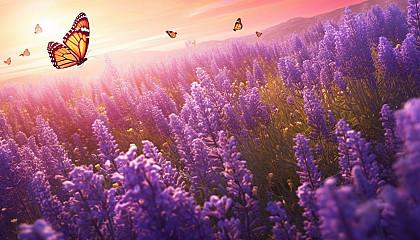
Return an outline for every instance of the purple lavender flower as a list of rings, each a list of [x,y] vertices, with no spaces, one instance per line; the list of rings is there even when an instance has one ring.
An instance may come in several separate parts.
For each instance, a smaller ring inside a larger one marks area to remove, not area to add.
[[[347,149],[346,140],[346,133],[350,130],[350,126],[346,122],[344,119],[340,119],[338,123],[337,124],[337,128],[335,133],[337,137],[338,145],[339,163],[341,168],[340,171],[342,177],[344,181],[344,183],[350,183],[351,171],[351,166],[350,153],[348,147]]]
[[[420,28],[420,1],[418,0],[408,0],[407,13],[407,21],[410,27],[419,30]]]
[[[65,239],[63,235],[53,230],[49,224],[42,219],[37,219],[33,225],[26,224],[22,224],[19,226],[20,230],[18,237],[19,239],[24,240],[63,240]]]
[[[154,84],[155,91],[154,92],[152,96],[153,96],[154,102],[156,106],[160,109],[165,117],[167,117],[172,113],[178,114],[178,110],[175,102],[174,101],[165,90],[158,85]]]
[[[321,175],[315,162],[312,155],[312,149],[308,147],[309,139],[304,138],[306,137],[302,134],[297,134],[295,139],[293,139],[297,145],[293,147],[297,161],[297,165],[300,170],[296,173],[299,175],[301,183],[309,183],[311,188],[314,190],[318,188],[320,184],[320,179]]]
[[[13,136],[12,129],[12,128],[7,122],[7,120],[3,112],[1,110],[0,113],[0,138],[4,139],[8,139]]]
[[[406,102],[402,110],[396,111],[395,115],[397,120],[397,130],[398,134],[404,142],[404,150],[403,152],[404,158],[399,160],[394,166],[400,185],[407,189],[411,197],[417,205],[420,203],[420,189],[419,185],[420,177],[417,171],[418,171],[420,165],[419,162],[420,150],[419,146],[420,142],[420,133],[418,127],[417,127],[420,121],[419,109],[420,109],[420,99],[413,99]]]
[[[65,236],[73,238],[77,236],[77,226],[71,224],[72,222],[71,216],[67,210],[55,195],[51,195],[50,186],[43,172],[37,172],[34,177],[32,181],[31,186],[35,201],[38,205],[40,209],[43,219],[49,223],[55,230],[62,232]]]
[[[264,86],[266,84],[266,80],[264,76],[264,74],[257,61],[255,59],[253,62],[253,74],[256,80],[257,80],[258,86]]]
[[[326,65],[322,66],[320,71],[319,76],[320,82],[325,90],[329,92],[331,92],[331,84],[333,77],[334,79],[333,73],[334,73],[329,66],[324,66]],[[318,88],[320,87],[319,85]]]
[[[33,165],[26,159],[25,154],[21,154],[17,145],[12,138],[6,140],[0,139],[0,187],[0,206],[2,206],[2,215],[7,219],[17,219],[21,222],[30,221],[30,220],[34,213],[32,211],[33,207],[28,198],[28,182],[30,182],[30,178],[33,174],[33,167],[37,165],[35,159],[30,159],[34,161]],[[9,221],[1,221],[5,228],[9,227]],[[27,166],[31,168],[26,169]],[[21,177],[23,176],[29,176],[27,177]]]
[[[127,124],[125,123],[124,118],[118,106],[115,102],[114,100],[113,100],[104,93],[101,93],[101,98],[105,105],[106,115],[110,122],[112,124],[116,127],[126,127]]]
[[[191,128],[186,124],[182,121],[180,117],[172,113],[169,117],[170,121],[169,126],[170,124],[172,136],[175,138],[175,142],[177,149],[179,155],[180,153],[181,161],[184,163],[188,163],[192,158],[192,149],[191,144],[192,142],[197,136]]]
[[[186,93],[189,88],[190,87],[188,82],[189,82],[188,78],[184,75],[186,74],[182,72],[178,72],[177,78],[178,80],[180,92],[182,95]]]
[[[248,138],[248,135],[244,128],[242,127],[240,122],[231,105],[230,104],[226,104],[223,109],[224,115],[222,122],[228,132],[229,132],[238,139],[242,137],[244,138]]]
[[[248,83],[248,87],[250,88],[257,87],[256,79],[255,78],[249,70],[247,70],[246,73],[246,78]]]
[[[114,200],[115,196],[115,189],[113,188],[106,190],[103,188],[104,176],[93,173],[92,166],[89,167],[83,166],[81,167],[75,167],[70,174],[70,180],[63,182],[63,186],[72,196],[69,200],[70,210],[75,213],[73,214],[78,226],[84,226],[83,228],[79,228],[80,237],[88,239],[98,237],[102,239],[105,238],[115,238],[115,226],[112,217],[114,210],[116,204]]]
[[[264,227],[257,227],[260,220],[258,205],[258,201],[251,197],[252,195],[252,182],[253,176],[250,170],[246,166],[246,162],[240,159],[241,157],[240,153],[236,152],[236,143],[234,138],[227,138],[225,131],[220,131],[218,141],[219,150],[218,154],[223,162],[224,169],[220,174],[227,179],[227,185],[226,189],[235,201],[233,205],[234,216],[238,219],[243,219],[241,230],[241,234],[244,239],[251,239],[264,229]]]
[[[280,58],[278,64],[277,62],[277,67],[281,78],[285,87],[288,88],[292,93],[296,90],[302,90],[304,86],[302,80],[301,82],[301,77],[302,73],[300,72],[296,66],[296,62],[292,61],[289,57],[282,57],[284,58]]]
[[[80,116],[82,116],[79,123],[80,124],[80,128],[87,131],[90,131],[90,127],[96,119],[100,119],[100,115],[96,107],[93,103],[92,100],[84,96],[81,99],[77,100],[75,100],[76,104],[77,110]]]
[[[378,55],[377,60],[379,67],[380,74],[381,74],[383,78],[387,81],[387,86],[390,87],[389,82],[390,84],[390,78],[391,78],[396,75],[397,69],[397,65],[396,57],[394,51],[394,50],[391,45],[386,38],[382,37],[381,36],[379,40],[378,51]]]
[[[361,167],[368,180],[370,188],[367,197],[372,197],[376,195],[376,191],[382,183],[379,177],[379,168],[377,163],[375,159],[375,155],[371,153],[370,148],[370,143],[366,143],[364,138],[361,138],[361,133],[350,130],[345,133],[346,141],[346,146],[348,149],[350,160],[351,168],[357,165]]]
[[[51,129],[47,121],[45,121],[40,115],[36,117],[37,130],[38,140],[40,145],[43,146],[50,146],[54,145],[58,143],[58,139],[56,134],[54,133],[53,129]]]
[[[217,90],[210,77],[202,68],[198,68],[197,67],[196,72],[199,82],[199,86],[202,87],[202,91],[205,92],[205,97],[209,99],[216,111],[220,111],[227,102],[225,98],[222,93]],[[193,95],[194,94],[192,89],[191,88],[192,94]]]
[[[28,139],[25,133],[24,133],[20,131],[16,133],[16,135],[15,139],[17,143],[21,146],[23,145],[27,145],[28,143]],[[4,138],[2,139],[6,139],[8,138]]]
[[[168,137],[170,134],[170,130],[168,122],[162,111],[158,107],[154,106],[151,106],[151,108],[150,112],[160,134],[164,137]]]
[[[387,146],[387,147],[391,152],[395,153],[399,152],[399,151],[401,147],[401,140],[398,136],[397,137],[395,132],[396,130],[396,123],[389,105],[388,104],[384,104],[381,109],[381,118],[379,119],[382,123],[382,125],[385,131],[385,142]]]
[[[366,23],[368,38],[370,43],[373,44],[377,45],[378,41],[380,37],[385,36],[385,14],[381,7],[377,5],[371,7],[371,9],[367,12],[366,17]]]
[[[38,136],[39,143],[41,146],[39,153],[39,157],[43,163],[43,170],[46,174],[48,180],[54,189],[60,188],[60,178],[67,177],[73,166],[65,151],[65,149],[59,144],[57,136],[46,121],[40,116],[37,116],[36,120],[36,124]]]
[[[269,218],[271,222],[275,224],[272,229],[275,239],[279,239],[277,240],[283,239],[292,240],[301,239],[300,235],[297,231],[296,226],[290,224],[290,221],[288,216],[286,212],[283,207],[283,205],[280,201],[276,202],[271,201],[267,203],[267,207],[266,209],[271,215]]]
[[[333,188],[336,183],[336,178],[329,178],[324,181],[324,186],[318,189],[316,193],[317,201],[319,209],[318,213],[320,217],[321,223],[322,239],[376,239],[380,237],[376,230],[379,225],[381,207],[377,201],[373,200],[358,205],[358,200],[351,186],[345,186],[335,189]]]
[[[420,70],[419,72],[420,64],[420,51],[418,47],[416,45],[416,38],[414,34],[410,33],[409,33],[403,42],[401,46],[400,51],[398,55],[398,60],[400,63],[400,67],[401,65],[405,74],[405,75],[413,79],[415,82],[418,88],[420,88]]]
[[[95,136],[98,142],[99,150],[98,148],[100,163],[103,168],[109,170],[109,174],[110,173],[117,171],[118,167],[114,161],[115,158],[119,155],[119,151],[118,146],[115,142],[113,136],[108,132],[108,128],[105,126],[104,122],[99,119],[96,119],[92,126]]]
[[[131,223],[134,227],[134,236],[130,234],[127,235],[139,239],[210,239],[210,233],[209,222],[205,219],[199,207],[196,207],[194,198],[190,196],[182,190],[169,187],[165,188],[159,175],[161,168],[156,164],[152,158],[148,158],[142,155],[136,158],[135,155],[136,147],[132,146],[127,154],[119,157],[119,159],[127,164],[119,169],[126,192],[121,198],[116,208],[119,218],[126,220],[118,222],[118,235],[125,235],[126,225]]]
[[[324,25],[324,27],[325,33],[322,41],[320,41],[319,46],[318,59],[322,62],[328,65],[333,62],[335,62],[335,53],[336,55],[334,37],[336,30],[333,25],[331,21],[327,21]]]
[[[210,100],[204,93],[204,89],[199,84],[194,82],[191,88],[191,95],[193,102],[193,110],[192,115],[195,115],[197,119],[197,124],[194,124],[195,121],[190,123],[190,126],[194,127],[199,135],[199,137],[203,137],[205,138],[210,137],[214,141],[216,141],[217,132],[220,131],[220,112],[215,108]],[[224,105],[220,106],[223,107]]]
[[[315,130],[321,133],[325,136],[328,136],[328,132],[326,128],[324,116],[325,114],[325,109],[322,107],[321,102],[315,95],[313,91],[309,89],[304,89],[303,93],[304,101],[304,110],[307,116],[308,120],[308,125],[310,126]]]
[[[341,72],[340,71],[336,71],[335,73],[334,71],[334,81],[337,85],[341,91],[346,92],[347,92],[346,87],[347,87],[347,83],[343,78],[343,76]]]
[[[366,200],[366,197],[371,195],[371,188],[364,172],[361,166],[357,165],[352,168],[352,184],[356,195],[362,199],[362,200]]]
[[[312,155],[312,149],[308,147],[309,139],[304,138],[306,137],[301,134],[297,134],[295,139],[293,139],[297,145],[293,147],[297,161],[297,165],[300,170],[296,172],[300,178],[300,182],[303,184],[297,189],[297,194],[299,198],[299,204],[304,210],[303,216],[307,219],[304,222],[304,228],[308,236],[312,238],[320,238],[319,222],[319,218],[317,213],[318,209],[316,203],[315,191],[320,187],[321,183],[320,179],[321,175],[315,162]]]
[[[239,97],[239,101],[242,112],[241,121],[246,129],[251,130],[255,128],[256,126],[256,122],[254,118],[253,117],[250,107],[247,103],[245,96],[241,95]]]
[[[216,219],[217,223],[217,231],[214,238],[221,239],[238,239],[241,235],[241,228],[242,226],[240,220],[234,217],[228,218],[231,207],[233,203],[232,199],[225,196],[220,198],[216,195],[212,195],[209,200],[204,203],[203,209],[203,213],[211,218]]]
[[[420,121],[419,113],[420,107],[420,99],[412,99],[405,103],[404,108],[395,112],[397,131],[399,136],[404,142],[403,151],[398,160],[394,165],[395,170],[399,183],[397,188],[390,186],[385,186],[380,195],[384,202],[384,209],[382,215],[384,219],[384,226],[388,230],[388,234],[395,238],[408,239],[416,239],[420,238],[420,234],[416,227],[420,224],[420,209],[419,205],[420,199],[420,193],[419,176],[418,172],[420,168],[419,160],[420,152],[419,148],[420,140],[419,130],[418,126]]]
[[[192,185],[190,190],[193,192],[196,191],[204,192],[204,195],[207,200],[210,196],[210,189],[215,188],[223,192],[224,187],[216,171],[222,168],[220,160],[216,156],[210,155],[209,149],[204,141],[198,138],[192,141],[192,151],[193,157],[191,162],[186,163],[184,170],[186,174]]]
[[[256,127],[257,122],[266,125],[270,124],[270,117],[268,113],[267,108],[261,101],[259,92],[257,88],[253,88],[248,90],[245,94],[239,96],[239,101],[240,107],[242,111],[242,122],[246,128],[250,130]]]
[[[376,81],[374,77],[375,68],[371,54],[369,43],[367,37],[366,26],[360,15],[355,16],[348,6],[345,10],[343,23],[341,24],[340,28],[335,37],[336,48],[337,52],[337,64],[338,68],[344,75],[356,80],[364,80],[372,89],[376,89]]]
[[[220,88],[218,90],[225,93],[225,95],[229,95],[233,94],[232,81],[230,77],[229,76],[229,70],[226,69],[228,68],[223,68],[225,69],[220,69],[218,74],[215,76],[214,81],[215,83],[219,83],[215,85]]]
[[[316,72],[314,70],[312,61],[308,60],[305,60],[303,63],[303,67],[304,71],[301,77],[303,82],[305,86],[306,87],[310,89],[315,88],[319,88],[318,79]]]
[[[288,50],[293,57],[299,64],[301,66],[302,66],[304,61],[310,59],[310,55],[308,50],[306,46],[303,43],[300,37],[296,34],[292,34],[287,40]]]
[[[74,142],[75,148],[75,153],[80,154],[80,159],[78,160],[84,160],[86,156],[86,152],[84,148],[83,149],[83,144],[81,138],[81,137],[78,133],[74,133],[72,136]],[[33,148],[32,150],[34,151]]]
[[[158,150],[151,142],[147,141],[142,141],[143,145],[143,153],[145,157],[153,159],[156,164],[161,168],[160,175],[163,182],[166,187],[172,186],[174,188],[178,188],[178,187],[183,189],[185,186],[185,184],[182,180],[182,175],[179,173],[178,169],[173,167],[171,162],[166,160]]]
[[[386,7],[385,12],[385,35],[389,40],[395,44],[400,43],[402,42],[408,32],[407,25],[407,21],[405,15],[401,10],[397,4],[391,4]]]

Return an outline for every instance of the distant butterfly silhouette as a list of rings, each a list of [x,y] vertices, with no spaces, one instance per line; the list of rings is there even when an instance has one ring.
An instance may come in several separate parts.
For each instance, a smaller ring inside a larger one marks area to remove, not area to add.
[[[256,31],[256,35],[257,37],[261,37],[262,33],[263,32]]]
[[[29,50],[27,49],[25,49],[23,53],[18,56],[29,56],[30,54]]]
[[[177,32],[168,30],[166,32],[169,36],[171,38],[175,38],[177,34]]]
[[[11,59],[9,56],[8,59],[4,61],[5,64],[10,65],[11,63]]]
[[[33,33],[38,34],[42,32],[42,29],[38,23],[35,27],[35,32]]]
[[[81,12],[76,18],[71,28],[68,33],[64,36],[63,40],[63,44],[55,42],[49,42],[47,48],[53,66],[59,69],[67,68],[76,65],[80,65],[87,61],[87,58],[85,58],[89,42],[89,36],[90,32],[88,19],[85,13]]]
[[[241,18],[238,18],[235,23],[233,30],[234,31],[241,30],[243,26],[241,20]]]
[[[187,48],[194,46],[195,44],[196,46],[196,40],[190,41],[192,40],[188,40],[186,41],[185,42]]]

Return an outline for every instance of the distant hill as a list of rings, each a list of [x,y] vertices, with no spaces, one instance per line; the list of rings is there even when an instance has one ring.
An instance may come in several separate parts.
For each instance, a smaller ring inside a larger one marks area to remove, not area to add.
[[[344,7],[333,11],[308,18],[297,17],[271,27],[264,30],[261,38],[257,38],[254,34],[247,36],[241,38],[247,41],[251,42],[260,41],[282,40],[289,35],[293,33],[301,33],[307,30],[311,26],[318,22],[329,20],[339,21],[344,12]],[[213,41],[199,42],[191,49],[186,49],[186,48],[169,51],[145,51],[121,50],[108,53],[111,59],[119,59],[119,61],[114,63],[120,67],[117,69],[126,69],[133,65],[137,65],[152,61],[152,62],[158,59],[170,58],[172,56],[188,51],[199,51],[203,49],[217,47],[224,47],[232,39],[226,39],[219,41]],[[350,6],[353,12],[360,13],[369,10],[372,6],[377,5],[384,7],[390,4],[398,4],[401,9],[405,10],[408,4],[408,0],[369,0],[362,3]],[[15,79],[10,79],[0,83],[0,86],[7,82],[18,82],[25,81],[26,78],[19,77]],[[97,68],[97,72],[101,72],[105,68],[105,64],[99,64]],[[103,62],[103,56],[98,56],[97,62]]]
[[[274,40],[279,41],[284,40],[289,35],[293,33],[302,33],[318,22],[322,22],[328,20],[339,22],[344,12],[344,7],[333,11],[308,18],[299,17],[293,18],[287,21],[268,28],[264,30],[262,37],[258,38],[253,34],[241,38],[247,42],[264,41],[270,41]],[[127,67],[131,65],[141,65],[148,62],[154,62],[160,59],[167,59],[173,56],[187,52],[199,51],[210,48],[219,47],[226,47],[231,38],[219,41],[210,41],[200,42],[190,49],[185,48],[168,51],[128,51],[122,50],[108,53],[111,59],[126,59],[115,63],[117,65]],[[354,13],[360,13],[369,10],[372,6],[377,5],[384,7],[390,4],[397,4],[403,10],[405,10],[408,4],[408,0],[369,0],[358,4],[350,5],[350,7]]]
[[[264,30],[261,38],[257,38],[254,34],[247,36],[241,38],[247,41],[261,41],[282,40],[289,35],[293,33],[301,33],[307,30],[311,26],[318,22],[321,22],[327,20],[339,21],[344,12],[344,7],[336,10],[326,13],[308,18],[299,17],[293,18],[287,21],[271,27]],[[360,13],[369,10],[372,6],[377,5],[384,7],[390,4],[397,4],[403,10],[405,10],[408,4],[408,0],[369,0],[359,4],[351,5],[350,7],[354,13]],[[200,48],[206,47],[222,45],[226,44],[230,39],[219,41],[215,41],[203,42],[196,45]]]
[[[265,29],[261,38],[257,38],[254,34],[242,37],[243,40],[250,42],[261,41],[284,40],[289,35],[293,33],[301,34],[316,23],[328,20],[339,22],[344,12],[344,7],[333,11],[308,18],[299,17],[293,18],[287,21]],[[157,58],[168,57],[187,51],[195,51],[207,48],[220,47],[224,47],[232,39],[227,39],[219,41],[208,41],[197,43],[194,47],[194,49],[185,49],[187,48],[163,52],[157,51],[142,51],[137,54],[141,56],[148,56],[145,58],[141,57],[136,59],[145,59],[149,60]],[[350,7],[354,13],[359,13],[367,11],[373,6],[378,5],[384,8],[386,6],[390,4],[397,4],[403,10],[405,10],[408,4],[408,0],[369,0],[358,4],[350,5]],[[109,53],[111,57],[115,55],[123,55],[127,56],[126,53],[119,52],[121,53]]]

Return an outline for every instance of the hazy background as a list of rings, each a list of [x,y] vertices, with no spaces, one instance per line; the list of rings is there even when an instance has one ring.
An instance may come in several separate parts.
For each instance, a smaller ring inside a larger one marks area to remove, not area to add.
[[[72,0],[56,1],[0,0],[0,82],[40,80],[69,75],[84,78],[89,78],[99,75],[104,66],[104,54],[108,54],[117,66],[126,66],[133,62],[148,58],[154,52],[162,52],[185,48],[185,40],[196,40],[198,44],[206,42],[245,36],[255,34],[255,30],[261,31],[295,17],[310,17],[364,1],[364,0],[225,0],[218,1],[202,0],[189,1],[185,0],[174,0],[110,1],[106,0],[100,1]],[[90,22],[90,38],[89,51],[87,55],[89,59],[82,67],[75,67],[59,70],[54,68],[51,63],[46,48],[49,41],[62,42],[63,37],[70,28],[76,16],[82,11],[86,13]],[[231,31],[238,16],[242,18],[244,26],[243,30],[235,32]],[[174,39],[170,39],[164,31],[173,30],[178,32],[178,36]],[[42,34],[34,34],[35,24],[39,24],[43,29]],[[27,47],[32,54],[27,57],[18,57]],[[3,63],[9,57],[13,58],[10,66]],[[264,34],[260,40],[264,40]]]

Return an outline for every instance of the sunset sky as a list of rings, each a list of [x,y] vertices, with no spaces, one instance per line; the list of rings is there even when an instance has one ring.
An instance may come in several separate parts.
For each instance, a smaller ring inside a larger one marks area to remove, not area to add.
[[[123,54],[115,55],[120,57],[112,58],[115,53],[133,52],[138,54],[126,54],[132,56],[147,58],[147,54],[140,54],[144,51],[167,51],[185,47],[185,40],[196,40],[197,43],[214,40],[220,40],[254,34],[256,30],[263,30],[295,17],[309,17],[361,2],[365,0],[222,0],[218,1],[210,0],[146,0],[136,1],[122,0],[116,1],[104,0],[100,1],[76,0],[35,1],[27,0],[0,0],[0,82],[13,79],[26,81],[31,80],[49,79],[55,76],[69,76],[92,77],[100,74],[100,70],[104,65],[104,54],[108,54],[117,65],[128,60],[122,58]],[[75,66],[68,69],[56,69],[52,66],[46,49],[49,41],[62,42],[63,37],[70,28],[76,16],[82,11],[86,13],[90,23],[90,38],[89,51],[87,55],[89,59],[82,67]],[[238,17],[242,18],[244,29],[236,32],[231,31],[235,21]],[[164,30],[173,30],[178,32],[178,36],[174,40],[168,37]],[[35,24],[40,24],[44,31],[39,34],[34,34]],[[19,56],[27,47],[32,55],[23,57]],[[3,63],[9,56],[13,60],[10,66]]]

